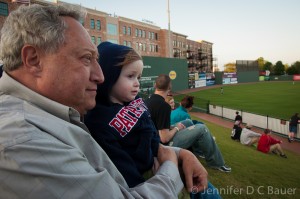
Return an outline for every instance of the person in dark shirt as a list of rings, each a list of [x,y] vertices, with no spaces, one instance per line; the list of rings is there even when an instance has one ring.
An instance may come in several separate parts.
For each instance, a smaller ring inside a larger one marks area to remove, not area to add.
[[[242,116],[238,114],[240,113],[237,111],[236,110],[235,123],[236,121],[240,121],[241,124],[242,122]]]
[[[235,122],[232,130],[231,139],[238,141],[240,141],[241,132],[242,132],[241,122],[238,120],[236,121]]]
[[[288,140],[290,142],[294,141],[294,137],[297,133],[298,122],[299,124],[300,120],[300,117],[299,119],[298,113],[295,113],[290,119],[289,125],[289,129]]]

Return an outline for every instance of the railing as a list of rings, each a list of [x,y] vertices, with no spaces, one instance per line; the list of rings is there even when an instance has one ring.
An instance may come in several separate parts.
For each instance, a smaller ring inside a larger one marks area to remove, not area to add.
[[[243,123],[249,123],[254,126],[260,128],[264,129],[266,128],[271,129],[273,133],[274,132],[282,136],[287,136],[289,132],[289,121],[282,119],[275,118],[263,115],[256,114],[247,112],[241,110],[231,109],[226,107],[214,105],[209,104],[209,113],[215,115],[228,119],[233,120],[235,119],[235,111],[239,111],[243,119]],[[297,133],[296,138],[300,139],[300,135],[298,134]],[[299,123],[298,125],[298,132],[299,130]]]

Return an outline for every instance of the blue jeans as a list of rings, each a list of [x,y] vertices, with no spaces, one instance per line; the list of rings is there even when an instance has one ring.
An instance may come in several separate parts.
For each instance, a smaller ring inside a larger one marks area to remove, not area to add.
[[[221,195],[220,197],[218,190],[209,182],[208,185],[208,187],[205,191],[201,192],[194,194],[196,193],[190,193],[190,198],[193,199],[221,199]]]
[[[209,167],[217,168],[222,166],[226,164],[225,163],[221,153],[212,136],[205,124],[197,124],[195,125],[190,127],[179,131],[174,136],[170,143],[173,146],[182,148],[187,149],[191,147],[192,147],[193,151],[194,154],[199,155],[204,155],[205,157],[206,162]]]

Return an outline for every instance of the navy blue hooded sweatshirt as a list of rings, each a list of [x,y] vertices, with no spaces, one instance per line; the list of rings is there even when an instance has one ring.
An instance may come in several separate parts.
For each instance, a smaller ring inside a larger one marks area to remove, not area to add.
[[[126,180],[129,187],[133,187],[145,181],[142,175],[145,171],[151,169],[154,159],[157,155],[159,143],[159,137],[148,110],[142,99],[138,97],[134,100],[123,105],[115,103],[111,103],[109,100],[109,94],[113,85],[115,84],[121,72],[122,67],[117,65],[123,61],[121,57],[131,50],[129,47],[119,45],[108,42],[103,42],[98,46],[99,56],[99,63],[105,76],[105,82],[98,86],[96,100],[96,107],[85,116],[85,123],[89,129],[93,137],[105,151]]]

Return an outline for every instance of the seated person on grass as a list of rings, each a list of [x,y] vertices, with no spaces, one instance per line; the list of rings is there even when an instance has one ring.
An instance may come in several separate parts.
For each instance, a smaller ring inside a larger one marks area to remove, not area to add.
[[[243,128],[241,133],[240,140],[241,144],[248,146],[251,146],[257,143],[261,135],[260,133],[257,133],[251,130],[252,126],[253,125],[247,124],[245,128]]]
[[[188,112],[192,110],[194,102],[193,103],[194,97],[192,96],[186,96],[181,100],[180,105],[180,106],[173,110],[172,109],[171,116],[171,125],[175,125],[177,123],[188,119],[191,120],[191,117],[189,113]],[[203,124],[205,123],[196,120],[192,120],[193,122],[193,124]]]
[[[234,125],[232,131],[231,137],[233,140],[240,141],[240,138],[242,130],[241,125],[241,121],[238,120],[234,122]]]
[[[139,80],[141,76],[143,68],[143,63],[140,56],[131,48],[107,42],[103,42],[98,47],[100,57],[99,62],[104,74],[105,80],[103,84],[98,86],[96,100],[96,107],[86,115],[85,122],[95,140],[101,145],[123,176],[130,187],[138,186],[143,183],[148,183],[143,177],[143,173],[149,170],[154,164],[155,156],[159,160],[160,156],[167,155],[169,150],[173,151],[171,147],[166,147],[160,144],[159,136],[148,111],[142,99],[137,96],[139,89]],[[207,172],[195,156],[190,152],[184,149],[177,148],[179,158],[178,162],[182,167],[186,186],[189,192],[194,191],[201,191],[205,188],[215,188],[209,183],[207,183]],[[160,171],[161,160],[154,165]],[[213,193],[209,198],[215,198]],[[165,178],[162,174],[160,178]],[[202,194],[206,195],[205,190]]]
[[[258,142],[257,150],[258,150],[264,153],[268,153],[273,152],[271,153],[277,154],[279,153],[281,157],[286,158],[288,157],[284,154],[284,153],[280,145],[283,142],[272,137],[271,136],[271,130],[269,129],[265,129],[264,132],[263,136],[262,134]]]

